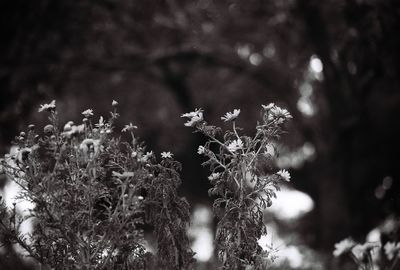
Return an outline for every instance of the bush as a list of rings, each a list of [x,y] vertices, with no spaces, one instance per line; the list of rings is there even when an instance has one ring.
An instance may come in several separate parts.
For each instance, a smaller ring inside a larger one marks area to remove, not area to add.
[[[190,215],[188,202],[177,194],[177,190],[181,183],[180,174],[181,164],[175,160],[171,152],[163,152],[159,160],[152,151],[146,151],[145,145],[137,140],[134,133],[136,126],[128,123],[122,131],[130,136],[129,143],[115,136],[114,123],[118,117],[117,102],[113,101],[111,115],[107,121],[102,116],[95,124],[92,109],[84,110],[82,124],[76,125],[70,121],[61,129],[59,124],[55,101],[40,107],[39,112],[49,113],[49,122],[39,134],[33,124],[26,131],[17,136],[14,143],[18,148],[17,155],[6,155],[2,162],[2,171],[23,189],[18,198],[33,203],[34,207],[26,214],[17,213],[16,208],[8,209],[3,201],[0,210],[0,231],[1,241],[6,244],[15,244],[24,250],[24,254],[34,259],[42,266],[54,269],[192,269],[194,259],[186,232],[189,224]],[[279,188],[279,181],[290,180],[289,172],[274,167],[275,150],[273,144],[283,132],[282,125],[292,116],[285,110],[271,103],[261,109],[261,120],[257,125],[254,137],[240,135],[241,129],[234,123],[241,110],[228,113],[222,118],[225,122],[232,122],[232,129],[223,133],[221,128],[207,124],[200,109],[181,116],[190,119],[184,124],[209,137],[205,145],[199,147],[198,153],[206,157],[204,164],[211,169],[210,181],[213,186],[209,192],[210,196],[216,196],[213,209],[218,221],[216,237],[216,243],[222,269],[264,269],[271,256],[258,245],[257,241],[266,230],[263,220],[263,208],[270,206]],[[150,227],[157,242],[156,255],[145,250],[144,226]],[[19,229],[21,223],[29,219],[35,225],[31,235],[22,235]]]

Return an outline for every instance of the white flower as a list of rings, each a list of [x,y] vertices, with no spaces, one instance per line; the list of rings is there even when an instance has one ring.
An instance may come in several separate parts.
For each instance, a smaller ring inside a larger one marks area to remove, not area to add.
[[[68,121],[64,126],[63,130],[64,132],[69,131],[71,130],[74,123],[73,121]]]
[[[118,105],[118,102],[114,100],[112,102],[112,106],[114,106],[114,107]]]
[[[127,124],[129,125],[125,125],[125,126],[122,130],[122,132],[132,131],[133,129],[137,129],[137,126],[136,126],[131,123]]]
[[[284,180],[288,182],[290,182],[291,176],[289,172],[287,170],[283,169],[284,170],[279,170],[276,174],[280,176]]]
[[[200,155],[205,153],[205,150],[204,146],[199,146],[198,149],[197,153],[200,154]]]
[[[94,125],[98,128],[105,126],[103,125],[105,125],[104,118],[101,116],[100,115],[99,122],[96,124]]]
[[[241,139],[238,139],[233,141],[227,146],[229,147],[227,147],[229,151],[234,152],[238,150],[243,148],[243,143]]]
[[[43,104],[43,105],[41,104],[39,109],[38,112],[46,111],[50,111],[55,109],[56,107],[56,101],[54,100],[52,100],[51,103],[47,104]]]
[[[100,148],[100,140],[96,139],[86,139],[82,141],[79,148],[83,152],[85,159],[91,158],[97,154],[99,152]]]
[[[200,109],[196,109],[195,111],[188,113],[182,114],[181,117],[189,118],[190,120],[183,125],[190,127],[191,127],[195,125],[197,123],[203,121],[203,111]]]
[[[77,126],[72,124],[74,123],[71,121],[69,121],[64,127],[64,131],[60,134],[63,136],[68,137],[66,138],[70,138],[73,136],[77,134],[83,133],[85,129],[85,125],[83,124]]]
[[[240,109],[234,109],[234,111],[232,112],[227,112],[222,118],[221,116],[221,120],[225,120],[223,121],[226,122],[231,121],[235,119],[239,116],[240,112]]]
[[[82,115],[83,115],[87,118],[90,118],[88,117],[93,116],[93,110],[92,109],[88,109],[84,111],[83,110]]]
[[[173,156],[174,155],[170,152],[162,152],[161,155],[161,157],[165,159],[168,158],[172,158]]]
[[[384,247],[385,253],[388,259],[391,260],[393,259],[395,255],[399,256],[400,255],[399,253],[400,247],[400,243],[387,242]]]
[[[285,109],[281,108],[277,106],[271,107],[270,114],[271,112],[270,117],[274,118],[278,118],[289,119],[293,118],[289,112]]]
[[[220,177],[220,173],[216,172],[218,173],[213,173],[207,178],[211,181],[218,179]]]
[[[267,105],[262,105],[262,108],[268,111],[276,105],[274,103],[270,103]]]
[[[138,160],[141,162],[147,162],[152,155],[153,155],[153,151],[149,151],[151,152],[148,152]]]
[[[379,248],[381,246],[380,243],[374,242],[376,243],[369,242],[367,242],[363,244],[358,244],[354,246],[351,250],[352,252],[358,259],[363,260],[368,253],[373,249],[375,248]]]
[[[335,251],[334,249],[333,254],[336,258],[337,257],[343,254],[351,251],[351,250],[356,244],[351,238],[347,238],[335,244]]]

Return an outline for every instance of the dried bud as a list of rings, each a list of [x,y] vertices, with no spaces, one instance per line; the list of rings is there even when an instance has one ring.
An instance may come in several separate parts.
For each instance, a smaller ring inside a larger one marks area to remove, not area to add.
[[[28,126],[29,130],[34,130],[35,126],[34,124],[31,124]]]
[[[114,100],[112,102],[112,106],[115,107],[118,105],[118,102]]]

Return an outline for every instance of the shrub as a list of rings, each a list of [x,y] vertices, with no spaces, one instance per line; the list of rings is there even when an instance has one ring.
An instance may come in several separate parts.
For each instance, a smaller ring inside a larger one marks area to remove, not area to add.
[[[186,126],[194,127],[196,131],[205,135],[208,139],[204,146],[199,146],[198,153],[206,157],[206,161],[202,164],[210,167],[211,173],[209,180],[213,186],[209,191],[209,196],[217,196],[213,205],[214,214],[218,219],[216,238],[216,243],[219,257],[222,263],[222,269],[265,269],[267,265],[269,252],[264,250],[259,246],[258,241],[262,235],[267,233],[263,218],[263,209],[272,205],[272,198],[277,196],[275,192],[279,190],[279,181],[290,181],[290,174],[285,170],[277,170],[274,165],[275,152],[273,142],[277,140],[283,132],[282,126],[291,116],[288,111],[273,104],[262,106],[261,115],[261,121],[257,123],[255,136],[240,135],[241,128],[236,125],[235,121],[241,111],[237,109],[220,118],[226,122],[232,123],[232,129],[223,133],[221,128],[210,125],[203,119],[203,113],[201,109],[181,115],[187,119]]]
[[[123,131],[130,133],[131,139],[129,143],[113,136],[114,130],[113,122],[118,118],[117,103],[113,101],[113,110],[110,117],[106,122],[102,116],[97,123],[93,123],[93,112],[89,109],[83,112],[84,118],[82,124],[78,125],[68,122],[61,131],[59,125],[55,102],[42,105],[39,111],[48,111],[50,123],[44,127],[43,134],[37,134],[32,124],[27,132],[21,132],[14,142],[19,148],[17,156],[6,156],[2,163],[5,173],[23,189],[18,199],[30,201],[35,205],[28,215],[20,215],[15,209],[7,210],[3,203],[1,210],[0,232],[3,241],[19,245],[27,255],[33,258],[42,265],[57,269],[150,269],[152,264],[158,269],[187,269],[193,261],[185,231],[189,220],[189,206],[185,199],[179,197],[176,190],[180,184],[180,164],[172,158],[172,154],[164,153],[161,162],[157,162],[154,152],[145,152],[145,146],[135,138],[133,124],[126,125]],[[157,255],[152,258],[145,252],[143,231],[144,224],[151,225],[158,243]],[[21,235],[18,230],[22,222],[29,219],[34,223],[34,229],[31,235]]]
[[[152,151],[146,151],[145,145],[136,138],[134,132],[137,127],[130,123],[122,129],[130,138],[128,142],[115,136],[114,123],[118,117],[117,102],[113,101],[111,115],[107,121],[101,115],[98,121],[93,121],[94,116],[91,108],[82,112],[84,118],[78,126],[69,121],[61,130],[54,100],[48,104],[41,105],[39,112],[49,113],[49,123],[43,128],[43,132],[37,133],[34,125],[30,125],[27,131],[17,136],[14,143],[18,148],[17,155],[6,155],[2,162],[4,173],[21,187],[22,191],[17,199],[31,202],[35,206],[26,214],[17,213],[16,207],[8,210],[3,201],[0,208],[0,234],[2,243],[19,245],[26,255],[36,260],[40,266],[56,269],[192,269],[193,256],[186,233],[190,215],[188,202],[177,194],[177,190],[181,183],[180,174],[181,164],[175,160],[171,152],[163,152],[158,160]],[[290,181],[290,174],[285,170],[278,170],[275,165],[275,143],[283,132],[283,125],[291,116],[288,111],[273,104],[261,108],[261,120],[257,123],[255,136],[243,135],[235,121],[241,110],[235,110],[221,118],[228,123],[232,123],[232,128],[224,132],[220,127],[208,125],[201,109],[181,115],[189,120],[185,124],[204,134],[208,139],[204,146],[199,146],[198,153],[207,158],[203,165],[210,167],[211,174],[208,178],[213,187],[209,191],[209,195],[215,197],[213,208],[217,220],[216,245],[222,269],[264,269],[272,256],[258,245],[258,239],[267,232],[263,219],[263,209],[270,206],[281,181]],[[144,226],[151,227],[157,243],[157,252],[153,255],[145,250]],[[26,219],[35,224],[32,234],[22,235],[19,228]]]

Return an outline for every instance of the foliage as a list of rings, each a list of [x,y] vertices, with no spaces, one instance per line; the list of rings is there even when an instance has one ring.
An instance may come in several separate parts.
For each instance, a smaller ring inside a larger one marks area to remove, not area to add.
[[[279,181],[290,181],[290,174],[284,170],[278,171],[274,165],[275,151],[273,143],[279,138],[283,131],[282,125],[291,117],[288,111],[273,104],[262,106],[261,115],[261,121],[257,123],[255,136],[240,135],[241,128],[237,126],[235,121],[241,111],[236,109],[232,113],[228,112],[222,119],[226,122],[232,122],[232,129],[222,133],[222,129],[208,124],[203,118],[203,111],[199,109],[181,116],[190,119],[185,124],[204,134],[208,139],[204,146],[199,146],[198,153],[205,156],[207,160],[202,164],[210,167],[211,173],[209,179],[213,187],[209,191],[209,196],[217,196],[213,205],[213,209],[218,221],[216,236],[216,243],[219,257],[222,262],[222,269],[265,269],[267,265],[268,251],[264,251],[257,242],[263,234],[267,233],[263,218],[263,209],[272,205],[272,198],[276,197],[275,191],[279,191]]]
[[[1,207],[0,234],[3,243],[16,244],[23,249],[26,255],[33,258],[42,266],[48,266],[54,269],[153,269],[186,269],[190,267],[193,254],[189,247],[186,233],[189,217],[189,206],[185,199],[178,196],[177,189],[180,184],[180,164],[172,159],[172,153],[163,153],[161,162],[157,162],[154,152],[145,152],[145,146],[136,139],[133,132],[136,126],[129,124],[122,130],[130,134],[131,142],[126,142],[114,136],[114,123],[119,115],[116,108],[118,103],[113,100],[111,116],[107,121],[101,116],[96,124],[93,120],[93,111],[89,109],[83,112],[84,118],[82,124],[76,125],[72,122],[68,122],[61,131],[59,124],[55,101],[40,107],[39,112],[48,111],[50,123],[45,126],[42,134],[36,133],[34,125],[30,125],[28,132],[21,132],[14,142],[19,151],[13,156],[7,155],[1,164],[5,173],[23,189],[17,199],[31,202],[35,206],[26,214],[19,213],[14,205],[14,209],[7,209],[3,203]],[[157,254],[153,257],[145,250],[144,225],[151,225],[157,241]],[[35,225],[30,235],[21,235],[19,228],[23,222],[29,220]]]

